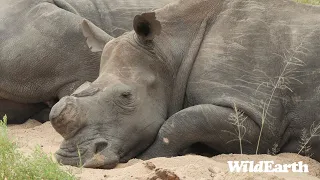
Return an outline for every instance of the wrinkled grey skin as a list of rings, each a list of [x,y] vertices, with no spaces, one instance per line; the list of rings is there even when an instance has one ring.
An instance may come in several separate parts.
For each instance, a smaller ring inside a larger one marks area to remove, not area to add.
[[[47,103],[52,104],[55,100],[71,94],[78,87],[85,82],[95,80],[98,76],[101,53],[91,52],[86,44],[86,40],[79,25],[85,18],[103,30],[109,34],[103,39],[104,43],[110,40],[111,36],[116,37],[132,29],[132,18],[138,13],[145,12],[157,7],[161,7],[172,0],[148,1],[150,0],[106,0],[0,0],[0,111],[0,118],[6,113],[10,123],[21,123],[30,117],[43,121],[48,120],[49,110]]]
[[[235,107],[244,119],[240,128],[243,153],[254,154],[256,150],[259,135],[262,125],[263,109],[267,112],[259,146],[258,153],[265,153],[277,143],[281,152],[298,152],[303,127],[309,132],[311,125],[320,123],[320,115],[319,111],[320,99],[319,83],[320,55],[320,7],[308,6],[285,0],[271,0],[267,1],[255,0],[185,0],[173,3],[155,11],[156,17],[162,26],[162,30],[157,21],[152,20],[152,13],[137,16],[134,21],[135,32],[127,33],[107,43],[102,53],[99,77],[93,83],[79,89],[72,96],[64,97],[53,108],[50,115],[53,126],[65,139],[56,155],[57,159],[65,164],[76,165],[79,161],[77,150],[78,146],[85,167],[100,168],[111,168],[120,163],[138,155],[148,148],[140,157],[144,159],[161,156],[174,156],[198,141],[221,153],[240,153],[237,126],[233,125],[230,117],[235,114]],[[313,137],[308,144],[312,147],[309,153],[313,154],[313,158],[320,161],[320,137]]]

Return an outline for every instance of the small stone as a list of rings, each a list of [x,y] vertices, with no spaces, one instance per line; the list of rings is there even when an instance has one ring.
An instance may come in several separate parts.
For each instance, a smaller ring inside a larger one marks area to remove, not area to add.
[[[147,169],[152,170],[154,170],[156,167],[152,162],[148,161],[143,163]]]
[[[168,180],[180,180],[180,178],[173,172],[169,170],[165,169],[156,169],[156,174],[158,178]]]
[[[210,167],[208,168],[209,172],[214,173],[216,173],[214,169]]]

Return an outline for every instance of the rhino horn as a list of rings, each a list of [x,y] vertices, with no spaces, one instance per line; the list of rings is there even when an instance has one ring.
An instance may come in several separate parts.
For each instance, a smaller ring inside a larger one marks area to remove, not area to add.
[[[78,118],[79,114],[75,98],[71,96],[67,97],[65,97],[60,100],[57,104],[55,104],[50,113],[49,118],[54,129],[65,139],[67,139],[74,136],[81,128],[85,126],[86,122],[85,123],[85,118],[79,117]]]

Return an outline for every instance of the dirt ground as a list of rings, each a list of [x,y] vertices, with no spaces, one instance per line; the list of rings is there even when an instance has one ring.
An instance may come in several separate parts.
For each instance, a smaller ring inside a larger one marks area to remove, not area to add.
[[[168,180],[177,180],[181,179],[192,180],[207,180],[211,179],[218,180],[229,179],[233,180],[238,179],[248,180],[269,179],[276,180],[280,179],[297,180],[307,180],[320,179],[320,164],[312,159],[294,154],[284,153],[276,156],[266,155],[237,155],[235,154],[221,155],[210,158],[193,155],[169,158],[157,158],[146,161],[135,159],[131,160],[127,163],[118,165],[115,169],[109,170],[93,169],[79,168],[67,166],[62,167],[71,171],[79,178],[85,180],[102,180],[106,179],[117,180],[127,180],[131,179],[146,180],[144,179],[155,180],[159,179]],[[58,148],[63,138],[57,133],[55,131],[49,122],[41,124],[34,120],[30,120],[26,123],[21,125],[13,125],[9,126],[9,134],[12,139],[18,143],[20,150],[27,154],[30,153],[38,144],[47,153],[52,155]],[[227,161],[231,160],[251,160],[255,161],[266,160],[272,160],[276,163],[291,163],[301,161],[309,166],[309,173],[235,173],[229,172]]]

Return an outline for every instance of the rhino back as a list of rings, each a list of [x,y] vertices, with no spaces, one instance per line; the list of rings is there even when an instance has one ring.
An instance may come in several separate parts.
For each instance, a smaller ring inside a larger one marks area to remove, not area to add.
[[[81,81],[92,81],[98,74],[99,55],[91,53],[86,46],[84,37],[82,35],[79,27],[82,17],[59,8],[51,3],[43,1],[18,1],[0,12],[1,21],[0,42],[0,79],[1,88],[0,97],[13,100],[20,102],[37,102],[53,98],[62,86],[72,82]]]
[[[187,105],[204,104],[214,104],[232,107],[236,104],[251,112],[245,112],[261,125],[261,114],[271,98],[270,105],[268,109],[269,119],[281,120],[285,112],[283,108],[287,106],[286,101],[292,104],[302,101],[314,100],[314,93],[318,88],[318,83],[320,79],[319,72],[320,64],[318,58],[320,54],[319,46],[320,42],[320,7],[302,5],[291,1],[269,0],[271,1],[230,1],[224,5],[224,9],[213,23],[208,28],[190,76],[187,91]],[[274,88],[278,82],[277,89]]]
[[[152,2],[142,0],[138,1],[88,0],[1,0],[0,19],[0,97],[20,102],[32,103],[44,101],[54,98],[62,88],[66,88],[66,94],[70,94],[80,85],[86,81],[92,81],[98,76],[100,57],[100,53],[92,53],[87,46],[80,27],[83,18],[88,19],[101,28],[113,36],[118,36],[126,31],[131,29],[131,22],[133,17],[136,13],[166,4],[168,0]]]
[[[64,0],[69,3],[82,15],[109,34],[114,37],[117,37],[121,35],[125,32],[132,30],[132,20],[135,15],[152,10],[153,9],[159,8],[173,1],[174,0],[159,0],[157,1],[143,0],[86,0]]]

